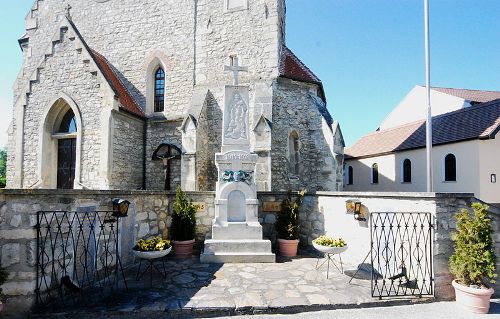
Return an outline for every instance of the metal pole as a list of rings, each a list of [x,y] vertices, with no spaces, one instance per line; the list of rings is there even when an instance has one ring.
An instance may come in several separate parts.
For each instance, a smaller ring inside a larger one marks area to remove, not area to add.
[[[431,111],[430,90],[430,52],[429,29],[429,0],[424,0],[424,13],[425,35],[425,51],[426,73],[426,92],[427,106],[426,129],[426,151],[427,173],[427,192],[433,192],[433,174],[432,151],[432,115]]]

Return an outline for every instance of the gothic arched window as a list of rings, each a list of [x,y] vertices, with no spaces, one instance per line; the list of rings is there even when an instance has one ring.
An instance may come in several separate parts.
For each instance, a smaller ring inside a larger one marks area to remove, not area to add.
[[[294,175],[299,175],[299,162],[300,158],[299,157],[299,137],[298,132],[294,131],[290,134],[289,139],[289,163],[290,173]]]
[[[405,183],[411,183],[412,176],[411,167],[411,162],[409,159],[405,159],[402,164],[402,182]]]
[[[353,168],[352,166],[348,166],[347,171],[347,185],[352,185],[353,183]]]
[[[375,163],[372,166],[371,174],[372,180],[372,184],[378,184],[379,180],[379,176],[378,165],[379,164]]]
[[[77,129],[76,118],[73,111],[70,108],[65,114],[61,121],[56,133],[73,133],[77,132]]]
[[[164,71],[160,66],[155,73],[155,77],[154,102],[154,112],[163,112],[164,110],[165,88],[165,73]]]
[[[456,159],[455,155],[451,154],[447,154],[445,158],[444,165],[444,180],[447,181],[456,181]]]

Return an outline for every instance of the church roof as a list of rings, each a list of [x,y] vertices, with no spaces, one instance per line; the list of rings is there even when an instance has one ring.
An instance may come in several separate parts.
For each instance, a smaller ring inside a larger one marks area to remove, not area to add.
[[[120,80],[112,67],[107,59],[95,50],[89,49],[96,63],[106,79],[118,96],[120,101],[121,107],[127,111],[143,118],[145,115],[141,108],[138,105],[125,86]]]
[[[436,91],[457,97],[470,101],[477,102],[482,102],[480,103],[492,101],[500,98],[500,91],[494,91],[476,90],[462,89],[448,88],[432,87],[432,90]]]
[[[300,60],[290,49],[285,46],[283,47],[280,65],[280,76],[294,80],[321,85],[321,80]]]
[[[500,99],[488,102],[433,117],[432,121],[433,129],[433,146],[469,140],[494,138],[500,129]],[[424,148],[426,145],[426,125],[425,120],[421,120],[415,122],[385,130],[375,132],[363,137],[353,146],[345,150],[346,158],[353,158],[370,157],[419,148]]]

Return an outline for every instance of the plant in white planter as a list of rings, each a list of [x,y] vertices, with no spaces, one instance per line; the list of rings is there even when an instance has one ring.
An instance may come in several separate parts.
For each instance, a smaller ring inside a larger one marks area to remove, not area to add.
[[[454,275],[455,279],[452,283],[456,293],[456,301],[473,312],[478,313],[489,313],[490,298],[494,291],[492,288],[488,288],[489,283],[494,283],[497,276],[496,271],[496,258],[493,245],[491,221],[488,217],[488,206],[478,203],[472,203],[473,217],[467,209],[462,209],[455,217],[457,221],[457,231],[452,234],[452,239],[455,243],[454,252],[449,261],[450,272]]]
[[[325,235],[323,235],[313,240],[313,247],[317,250],[324,253],[337,254],[344,252],[348,248],[347,244],[344,239],[340,238],[332,238]]]
[[[169,240],[164,240],[159,237],[155,237],[147,240],[139,239],[136,243],[135,247],[133,249],[134,253],[140,258],[149,260],[163,257],[169,254],[172,247]]]

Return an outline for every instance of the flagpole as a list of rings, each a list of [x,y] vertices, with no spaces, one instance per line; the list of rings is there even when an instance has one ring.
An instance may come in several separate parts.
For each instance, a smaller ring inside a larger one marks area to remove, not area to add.
[[[427,106],[426,129],[426,151],[427,173],[427,192],[433,192],[433,174],[432,151],[432,115],[431,111],[430,90],[430,51],[429,28],[429,0],[424,0],[424,14],[425,36],[425,53],[426,75],[426,94]]]

